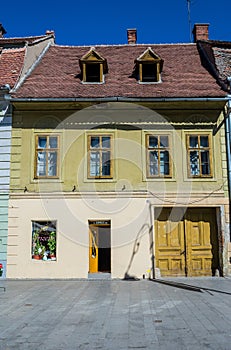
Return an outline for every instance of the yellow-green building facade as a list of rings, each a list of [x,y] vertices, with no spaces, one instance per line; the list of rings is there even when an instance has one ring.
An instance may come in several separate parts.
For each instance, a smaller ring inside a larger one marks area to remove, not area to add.
[[[221,276],[230,274],[229,251],[229,194],[227,174],[226,144],[224,122],[227,100],[225,92],[221,90],[206,68],[201,66],[196,44],[157,45],[151,47],[130,44],[121,46],[89,47],[67,47],[51,46],[25,81],[12,95],[13,114],[9,214],[9,227],[7,261],[7,278],[144,278],[164,276]]]

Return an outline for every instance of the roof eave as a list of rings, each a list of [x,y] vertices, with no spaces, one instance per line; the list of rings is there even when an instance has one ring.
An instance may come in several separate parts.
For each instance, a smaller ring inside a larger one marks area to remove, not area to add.
[[[196,101],[200,102],[207,101],[214,102],[223,101],[227,101],[231,98],[227,95],[223,96],[217,97],[124,97],[120,96],[102,97],[64,97],[58,98],[46,97],[40,97],[36,98],[32,97],[15,97],[9,96],[6,98],[13,102],[118,102],[175,102],[189,102]]]

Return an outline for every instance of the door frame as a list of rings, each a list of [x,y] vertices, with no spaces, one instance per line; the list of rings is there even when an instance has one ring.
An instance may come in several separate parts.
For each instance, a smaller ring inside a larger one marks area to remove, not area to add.
[[[164,273],[164,276],[206,276],[207,274],[206,268],[201,268],[201,273],[197,268],[193,269],[193,262],[195,265],[195,258],[197,261],[197,256],[193,256],[194,250],[192,242],[192,234],[191,227],[195,221],[199,227],[200,226],[202,231],[205,230],[203,225],[210,224],[209,237],[210,248],[206,247],[201,243],[198,250],[199,252],[201,248],[201,254],[200,259],[209,259],[209,251],[210,249],[211,267],[211,275],[212,277],[217,269],[222,276],[222,264],[220,260],[219,237],[219,225],[217,215],[217,207],[161,207],[154,207],[154,238],[155,266],[159,266],[159,257],[165,258],[160,253],[161,249],[158,240],[158,230],[161,229],[160,223],[165,226],[165,235],[167,240],[168,233],[173,232],[172,230],[169,230],[172,221],[169,221],[168,210],[170,214],[172,209],[176,209],[182,212],[181,218],[177,223],[177,228],[180,230],[178,234],[182,241],[178,247],[178,252],[176,255],[177,249],[175,249],[175,257],[177,262],[182,261],[182,257],[184,256],[184,262],[181,262],[181,269],[177,270],[171,274],[171,267],[169,270],[169,274]],[[168,261],[168,266],[172,266],[174,262],[174,255],[171,260],[172,251],[171,253],[171,246],[166,246],[165,256]],[[168,219],[158,219],[161,215],[162,215]],[[193,221],[193,215],[197,220]],[[198,213],[202,213],[201,218]],[[170,256],[167,255],[169,250]]]
[[[111,220],[106,219],[90,220],[89,218],[88,222],[89,240],[89,260],[88,269],[90,274],[93,273],[101,273],[105,271],[100,271],[99,264],[99,254],[104,254],[102,253],[102,249],[100,246],[100,228],[108,228],[110,229],[109,234],[109,239],[108,241],[110,245],[107,249],[109,249],[109,257],[107,257],[110,261],[107,261],[109,267],[107,273],[111,273],[111,224]],[[94,234],[93,232],[94,229]]]

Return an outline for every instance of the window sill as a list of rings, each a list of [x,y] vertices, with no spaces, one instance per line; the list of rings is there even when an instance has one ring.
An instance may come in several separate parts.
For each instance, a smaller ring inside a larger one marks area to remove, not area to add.
[[[81,83],[85,85],[85,84],[87,85],[91,84],[89,85],[100,85],[105,83],[105,81],[99,82],[86,82],[82,81]]]
[[[138,83],[142,85],[142,84],[146,85],[149,84],[147,85],[152,84],[159,84],[163,82],[161,80],[159,81],[148,82],[144,82],[139,80]]]
[[[84,183],[104,183],[102,182],[109,183],[113,183],[117,182],[117,179],[109,178],[86,178],[88,179],[84,179]]]
[[[64,181],[58,178],[35,178],[37,179],[33,179],[29,182],[32,184],[39,183],[64,183]]]
[[[201,181],[206,182],[217,182],[218,180],[216,178],[212,177],[188,177],[184,179],[184,181],[189,182],[203,182]]]
[[[171,177],[147,177],[143,179],[143,182],[152,182],[159,181],[160,183],[160,181],[164,182],[162,181],[172,182],[176,182],[176,179]]]
[[[57,259],[55,258],[49,258],[45,260],[41,258],[35,259],[37,258],[32,258],[32,261],[40,261],[44,262],[53,261],[57,261]]]

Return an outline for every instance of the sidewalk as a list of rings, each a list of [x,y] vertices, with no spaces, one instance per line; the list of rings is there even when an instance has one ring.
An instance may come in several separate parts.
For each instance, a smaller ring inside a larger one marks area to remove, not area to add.
[[[0,306],[1,310],[0,325],[0,350],[29,349],[38,350],[116,349],[156,349],[173,350],[188,349],[199,350],[204,349],[231,350],[231,278],[213,278],[192,278],[164,279],[164,283],[172,281],[202,288],[201,290],[186,289],[181,285],[175,286],[147,280],[133,281],[111,280],[11,280],[1,281],[0,286],[4,286],[7,290],[0,289]]]

